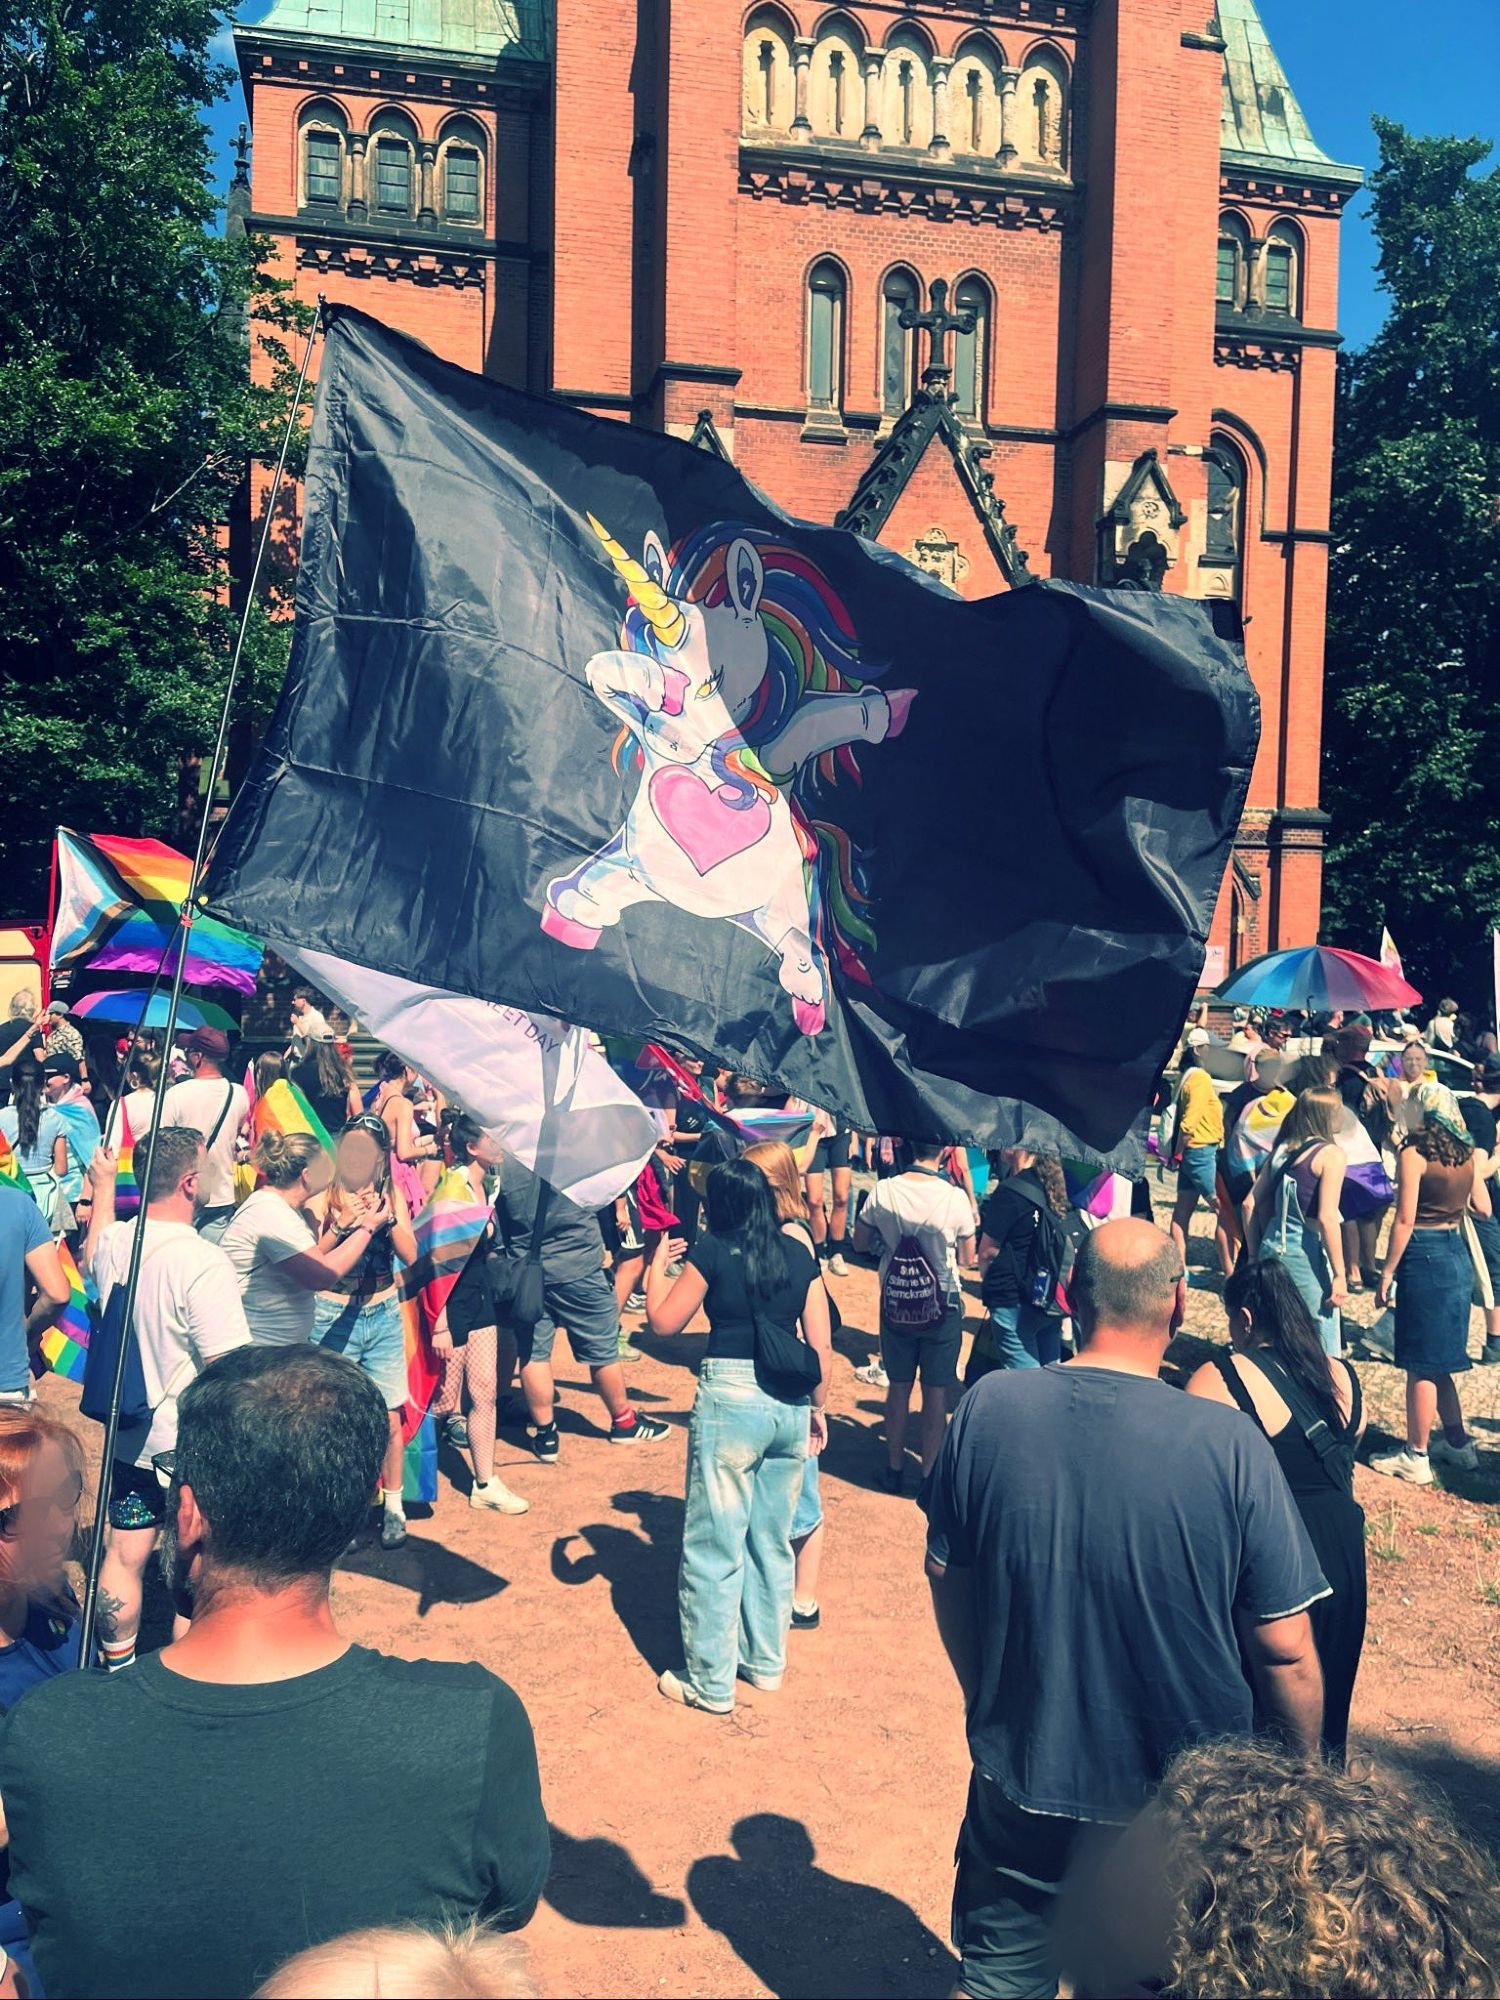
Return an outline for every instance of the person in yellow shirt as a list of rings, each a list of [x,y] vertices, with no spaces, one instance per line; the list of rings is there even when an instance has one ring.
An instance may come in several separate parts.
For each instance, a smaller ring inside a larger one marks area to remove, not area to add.
[[[1227,1277],[1233,1268],[1233,1240],[1221,1208],[1217,1185],[1218,1156],[1225,1139],[1224,1111],[1217,1090],[1201,1059],[1209,1038],[1203,1030],[1194,1030],[1188,1037],[1175,1104],[1176,1116],[1174,1154],[1178,1161],[1177,1194],[1170,1227],[1173,1240],[1186,1263],[1187,1235],[1200,1198],[1215,1210],[1215,1241],[1222,1272]]]

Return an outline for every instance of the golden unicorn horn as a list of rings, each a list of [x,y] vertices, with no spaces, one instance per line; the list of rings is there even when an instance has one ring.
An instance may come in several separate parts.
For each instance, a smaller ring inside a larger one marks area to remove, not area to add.
[[[634,601],[664,644],[675,646],[681,642],[686,628],[686,619],[679,606],[647,572],[639,562],[629,556],[621,544],[611,537],[603,525],[590,513],[586,517],[603,545],[619,575],[626,581]]]

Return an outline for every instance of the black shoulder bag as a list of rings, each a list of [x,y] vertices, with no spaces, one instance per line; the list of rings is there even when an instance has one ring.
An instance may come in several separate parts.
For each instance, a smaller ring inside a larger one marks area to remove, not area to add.
[[[765,1394],[781,1402],[795,1404],[808,1399],[819,1384],[822,1371],[818,1355],[804,1340],[795,1326],[788,1328],[759,1309],[747,1283],[746,1290],[750,1298],[754,1334],[754,1371],[757,1384]]]

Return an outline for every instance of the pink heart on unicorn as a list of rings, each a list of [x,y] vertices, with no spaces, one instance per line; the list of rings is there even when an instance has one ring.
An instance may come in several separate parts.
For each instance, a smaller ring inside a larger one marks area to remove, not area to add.
[[[735,803],[744,796],[727,786],[711,788],[697,774],[680,765],[658,769],[649,781],[649,801],[660,823],[701,876],[761,841],[770,830],[771,811],[761,794],[753,793],[748,803]]]

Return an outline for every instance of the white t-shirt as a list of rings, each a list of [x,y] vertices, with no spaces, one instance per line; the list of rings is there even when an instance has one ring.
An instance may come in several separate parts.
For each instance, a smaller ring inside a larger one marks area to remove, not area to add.
[[[149,1132],[155,1101],[155,1092],[149,1089],[140,1089],[127,1093],[111,1110],[106,1128],[104,1144],[112,1149],[117,1149],[120,1130],[120,1115],[122,1107],[129,1127],[133,1143],[145,1140]]]
[[[152,1422],[134,1463],[146,1468],[155,1454],[176,1448],[178,1394],[214,1359],[251,1341],[234,1271],[221,1249],[206,1240],[188,1223],[147,1218],[134,1315],[147,1394],[154,1410]],[[103,1311],[114,1285],[126,1280],[136,1220],[112,1223],[102,1234],[89,1267]]]
[[[316,1303],[316,1290],[298,1282],[281,1268],[286,1260],[315,1249],[315,1237],[303,1215],[269,1187],[256,1189],[237,1211],[219,1243],[236,1274],[252,1339],[258,1344],[294,1344],[311,1339]]]
[[[225,1109],[227,1093],[230,1103],[208,1153],[199,1188],[199,1199],[205,1208],[231,1208],[235,1200],[234,1175],[237,1139],[249,1115],[249,1100],[243,1086],[219,1077],[203,1078],[176,1084],[167,1091],[161,1125],[196,1128],[207,1139]]]
[[[882,1278],[901,1237],[914,1236],[933,1271],[945,1276],[949,1296],[958,1297],[961,1288],[956,1253],[958,1241],[973,1236],[978,1225],[968,1195],[936,1171],[911,1170],[879,1182],[862,1207],[860,1219],[880,1237],[880,1269]]]

